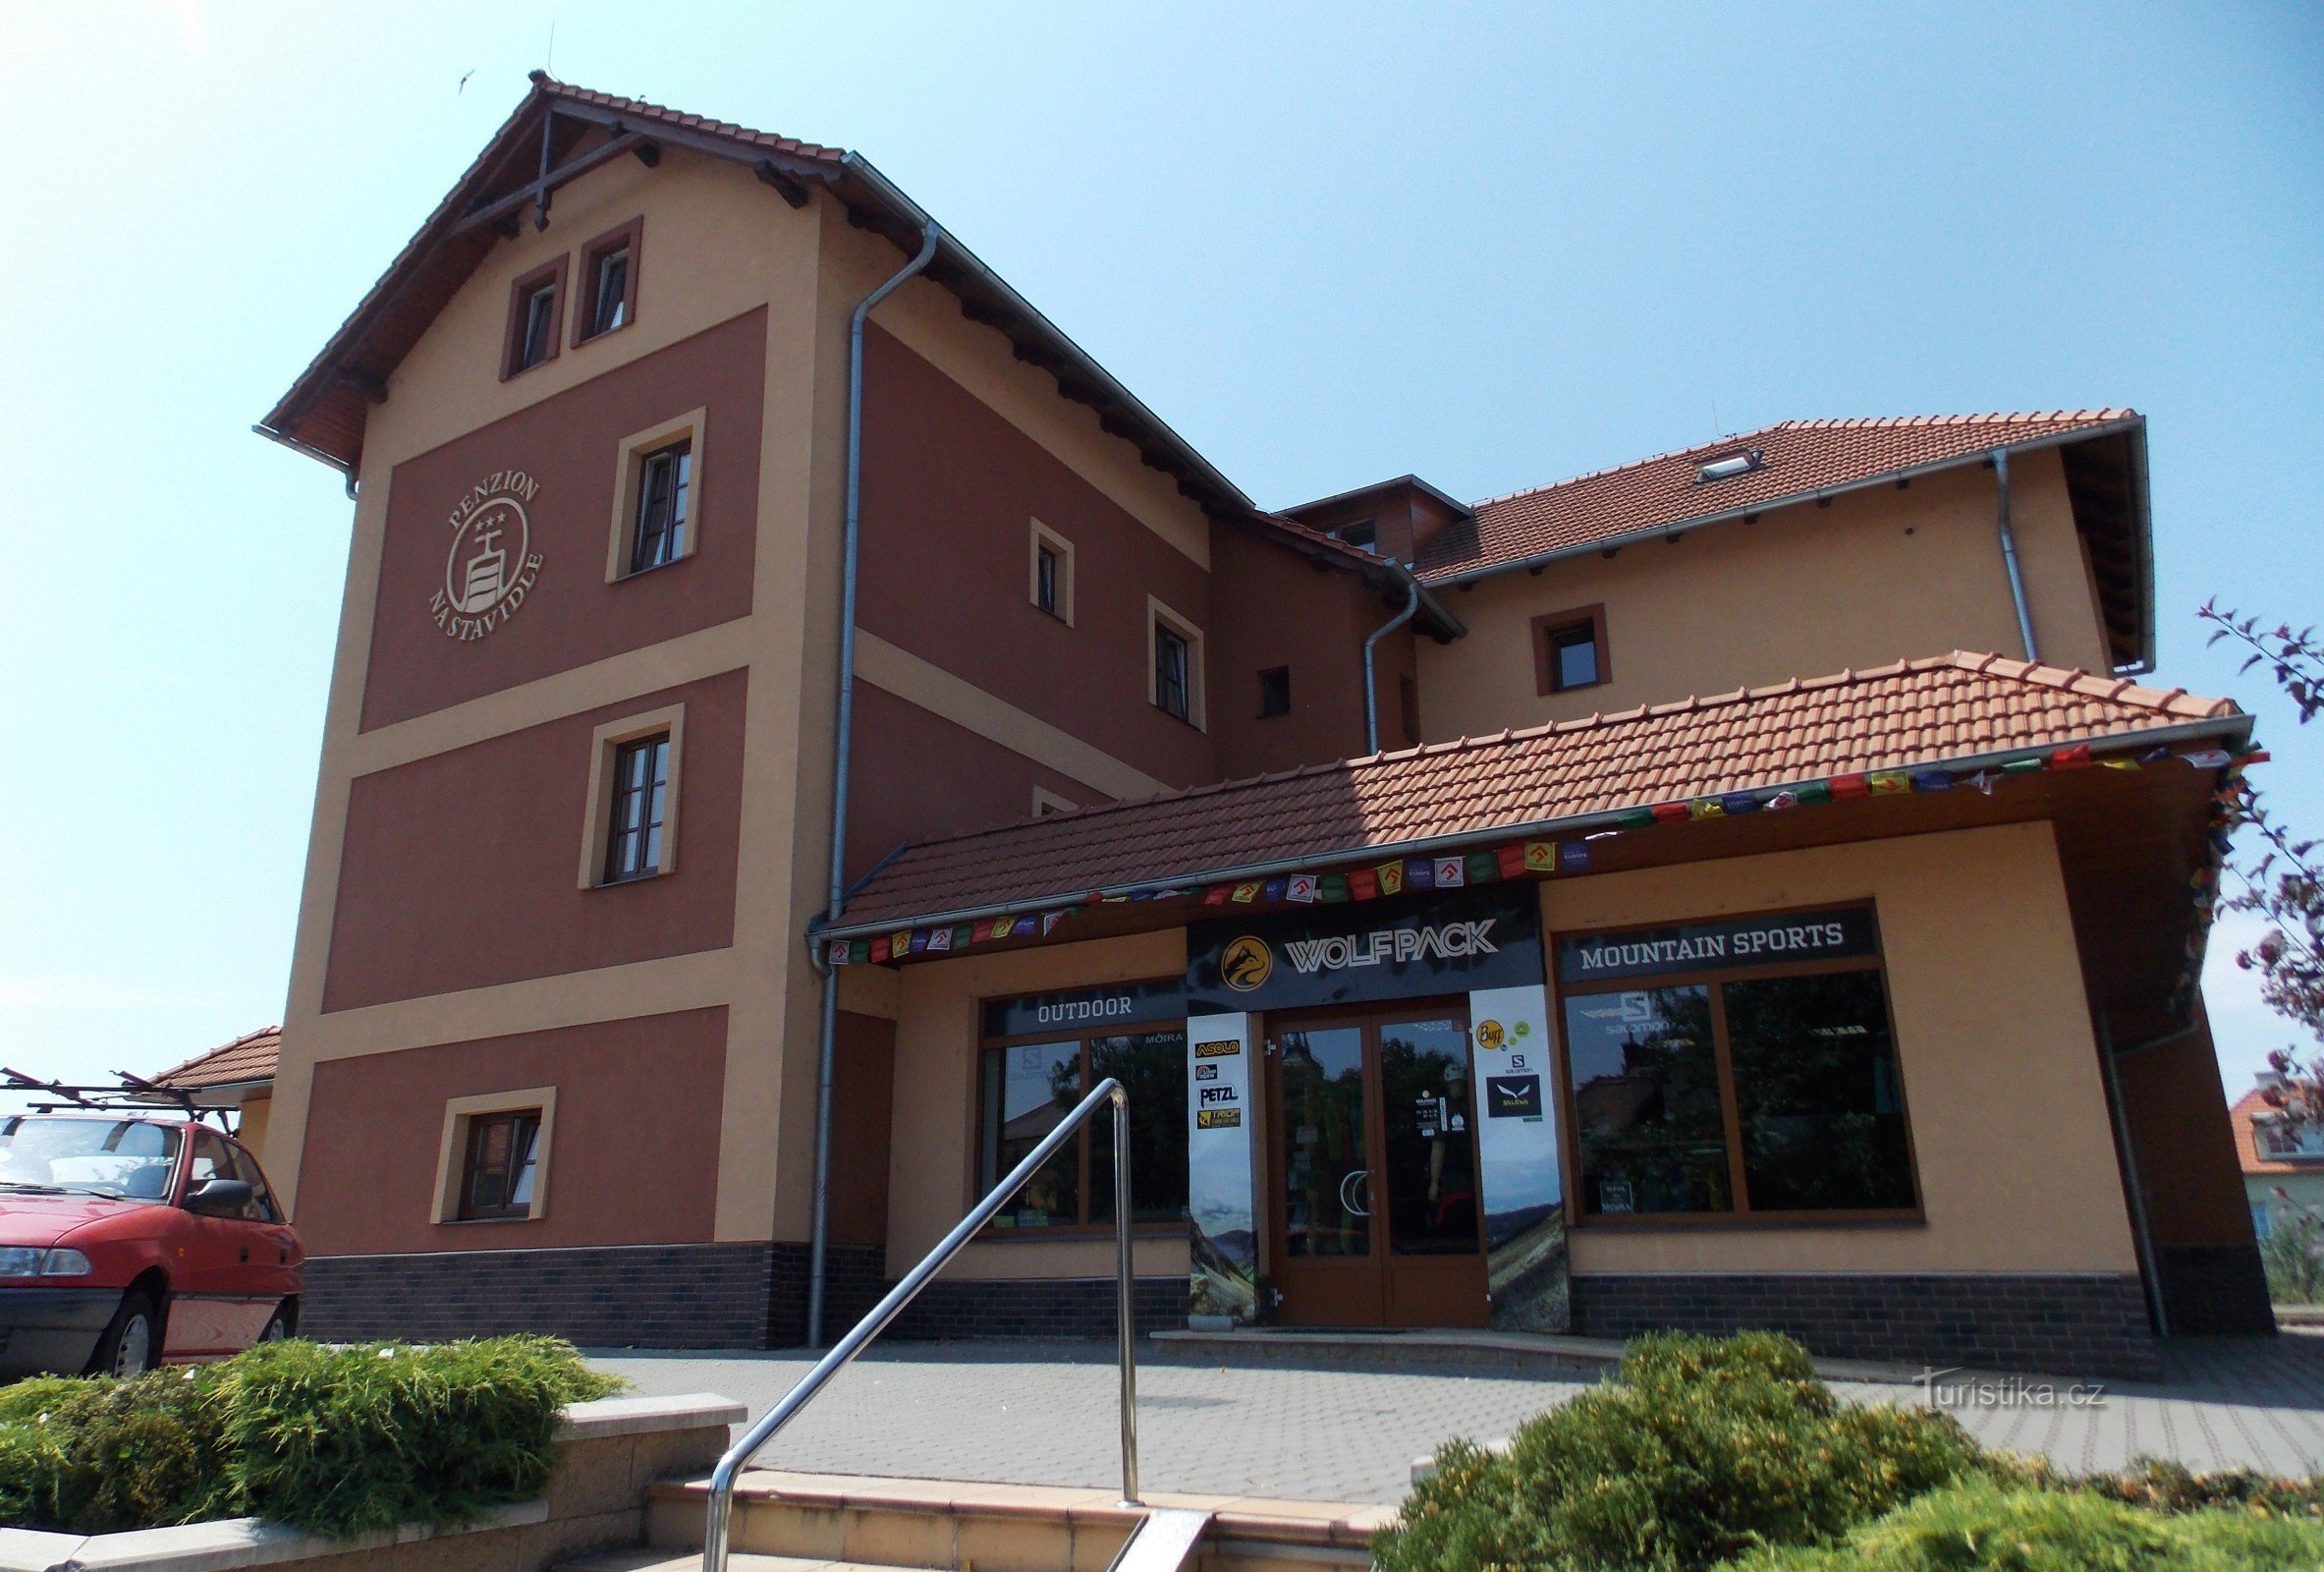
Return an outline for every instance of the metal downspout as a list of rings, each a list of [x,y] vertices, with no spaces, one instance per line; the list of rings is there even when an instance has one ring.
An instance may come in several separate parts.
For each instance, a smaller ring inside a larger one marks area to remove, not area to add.
[[[1997,482],[1997,513],[1999,536],[2026,661],[2039,661],[2024,584],[2014,534],[2008,450],[1996,449],[1993,454]]]
[[[2123,1098],[2111,1029],[2103,1014],[2094,1011],[2094,1021],[2105,1081],[2106,1099],[2126,1182],[2134,1245],[2141,1268],[2141,1278],[2156,1335],[2168,1338],[2170,1330],[2142,1183]]]
[[[1420,589],[1417,578],[1405,569],[1404,576],[1407,591],[1406,604],[1396,615],[1365,639],[1362,648],[1363,683],[1366,728],[1366,752],[1373,755],[1379,754],[1374,651],[1376,644],[1388,634],[1411,620],[1419,608]]]
[[[827,924],[839,923],[847,895],[844,869],[852,744],[853,686],[858,556],[863,344],[864,329],[870,310],[932,261],[943,234],[938,225],[923,215],[923,241],[915,256],[858,305],[851,318],[842,587],[836,730],[829,867]],[[827,1221],[838,975],[819,955],[814,960],[823,978],[819,1038],[809,1280],[806,1335],[809,1346],[821,1346],[827,1270]]]

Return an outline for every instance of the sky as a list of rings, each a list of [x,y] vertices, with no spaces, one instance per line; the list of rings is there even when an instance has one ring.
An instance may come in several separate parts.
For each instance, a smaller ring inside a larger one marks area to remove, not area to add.
[[[2210,598],[2295,625],[2316,618],[2324,578],[2313,476],[2324,449],[2324,9],[2313,5],[1613,7],[696,5],[502,4],[0,3],[0,129],[9,215],[0,235],[0,1063],[70,1079],[161,1068],[282,1015],[350,527],[337,475],[249,433],[525,92],[527,70],[863,152],[1260,502],[1279,507],[1406,471],[1475,499],[1787,419],[2131,405],[2149,416],[2162,677],[2251,707],[2274,760],[2254,773],[2284,817],[2324,835],[2324,724],[2300,731],[2274,691],[2205,645],[2194,609]],[[2292,1032],[2231,962],[2251,925],[2232,918],[2216,933],[2206,982],[2231,1095]]]

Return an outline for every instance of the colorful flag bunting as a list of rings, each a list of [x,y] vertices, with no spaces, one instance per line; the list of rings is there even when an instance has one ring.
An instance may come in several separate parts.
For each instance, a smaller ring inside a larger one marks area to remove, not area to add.
[[[1433,889],[1435,884],[1433,864],[1427,859],[1414,858],[1406,860],[1404,871],[1406,887],[1414,890]]]
[[[1052,911],[1041,915],[1039,930],[1044,938],[1068,914],[1064,911]]]
[[[1617,815],[1615,822],[1619,828],[1632,829],[1651,827],[1658,819],[1659,815],[1653,809],[1634,809],[1626,811]]]
[[[1954,777],[1947,770],[1931,768],[1915,772],[1911,777],[1911,786],[1916,792],[1938,792],[1951,790],[1954,784]]]
[[[1512,845],[1501,848],[1494,854],[1499,876],[1506,878],[1518,878],[1523,876],[1531,867],[1527,847],[1521,845]]]
[[[1263,881],[1261,899],[1269,903],[1280,902],[1284,897],[1288,880],[1280,877]]]
[[[1866,775],[1854,773],[1832,777],[1826,784],[1831,799],[1860,798],[1870,795],[1871,787]]]
[[[869,964],[871,957],[871,948],[870,941],[863,939],[856,939],[850,945],[850,965],[862,965]]]
[[[929,933],[925,947],[930,952],[950,951],[953,946],[954,930],[948,927],[940,927]]]
[[[2043,766],[2041,758],[2036,757],[2015,758],[2004,762],[2001,766],[2001,773],[2006,774],[2019,774],[2039,771]]]
[[[1392,896],[1402,892],[1406,882],[1406,866],[1401,860],[1377,866],[1375,870],[1378,891],[1381,895]]]
[[[1871,795],[1891,795],[1907,793],[1910,790],[1910,779],[1904,771],[1874,771],[1866,777]]]
[[[875,964],[884,963],[890,959],[891,937],[887,935],[881,935],[869,940],[868,961]]]
[[[1380,893],[1378,873],[1372,869],[1358,869],[1350,871],[1346,877],[1352,898],[1360,901],[1375,899]]]
[[[1528,841],[1522,846],[1522,863],[1526,870],[1545,873],[1554,872],[1557,865],[1555,845],[1546,841]]]
[[[1233,885],[1219,885],[1211,888],[1204,895],[1202,904],[1206,906],[1217,906],[1225,904],[1232,897]]]
[[[850,946],[847,940],[835,939],[829,942],[827,953],[828,964],[835,966],[845,966],[851,964]]]
[[[1968,783],[1976,788],[1982,794],[1990,796],[2000,777],[1994,770],[1980,770],[1970,777]]]
[[[911,935],[909,949],[910,954],[920,954],[929,950],[932,934],[928,929],[914,929]]]
[[[2189,764],[2198,768],[2215,768],[2224,767],[2233,761],[2225,750],[2211,749],[2190,752],[2183,756]]]
[[[1686,820],[1689,815],[1688,805],[1684,803],[1666,803],[1656,805],[1650,810],[1652,817],[1655,821],[1665,823]]]
[[[1500,869],[1496,855],[1489,851],[1470,853],[1466,860],[1466,880],[1471,885],[1496,881],[1500,876]]]
[[[1035,916],[1028,914],[1019,917],[1012,926],[1011,934],[1016,937],[1024,937],[1033,936],[1039,928],[1039,922]]]
[[[1434,858],[1432,865],[1432,886],[1438,889],[1462,887],[1466,884],[1466,872],[1465,860],[1459,856]]]
[[[1761,811],[1763,805],[1754,792],[1743,791],[1728,794],[1721,799],[1722,810],[1729,816]]]
[[[1236,904],[1249,904],[1257,899],[1263,887],[1261,881],[1246,881],[1234,886],[1230,899]]]
[[[1319,897],[1317,874],[1304,874],[1292,875],[1288,882],[1284,897],[1291,902],[1300,904],[1313,904]]]
[[[1319,897],[1323,902],[1332,904],[1343,903],[1350,899],[1349,878],[1337,873],[1323,875],[1318,884]]]
[[[1690,801],[1687,806],[1689,817],[1696,819],[1703,819],[1726,816],[1723,802],[1716,798],[1701,798]]]
[[[2048,756],[2048,767],[2059,770],[2085,768],[2091,765],[2091,754],[2087,744],[2077,744],[2056,750]]]
[[[1559,870],[1569,872],[1586,870],[1590,865],[1590,852],[1586,843],[1577,841],[1560,843],[1557,849]]]
[[[1802,800],[1799,791],[1795,788],[1786,788],[1775,793],[1767,800],[1766,807],[1771,810],[1788,810],[1799,806]]]

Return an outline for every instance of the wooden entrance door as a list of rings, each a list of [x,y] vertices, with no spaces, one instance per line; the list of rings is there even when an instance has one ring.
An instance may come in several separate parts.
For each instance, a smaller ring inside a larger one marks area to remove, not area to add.
[[[1409,1001],[1357,1011],[1308,1012],[1267,1018],[1269,1208],[1278,1319],[1286,1325],[1479,1326],[1487,1324],[1486,1275],[1476,1176],[1475,1119],[1465,1000]]]

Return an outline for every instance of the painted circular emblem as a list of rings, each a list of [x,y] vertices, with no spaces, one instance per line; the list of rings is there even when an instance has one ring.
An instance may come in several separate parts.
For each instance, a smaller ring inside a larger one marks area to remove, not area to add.
[[[1475,1039],[1480,1049],[1493,1050],[1501,1048],[1506,1040],[1503,1025],[1496,1020],[1488,1019],[1477,1024],[1475,1031]]]
[[[538,494],[539,481],[521,470],[496,472],[464,495],[447,520],[451,533],[442,585],[429,602],[432,619],[445,636],[464,642],[478,640],[506,623],[524,605],[543,560],[530,549],[528,506]]]
[[[1272,954],[1265,942],[1255,936],[1245,935],[1232,940],[1222,954],[1220,965],[1221,978],[1231,989],[1245,992],[1253,991],[1265,983],[1272,972]]]

